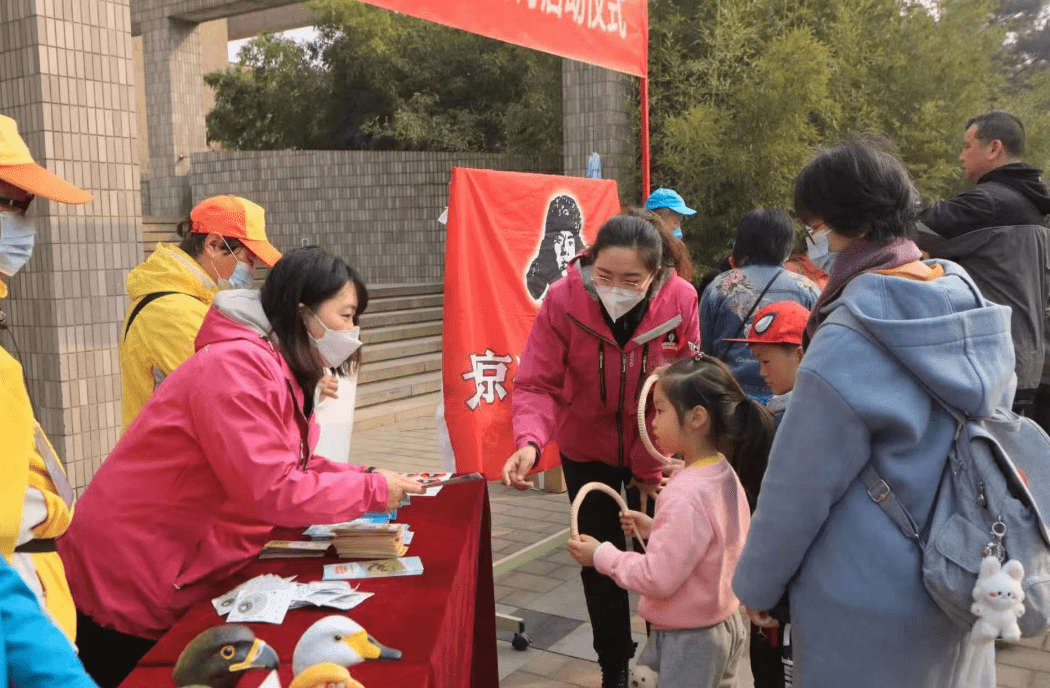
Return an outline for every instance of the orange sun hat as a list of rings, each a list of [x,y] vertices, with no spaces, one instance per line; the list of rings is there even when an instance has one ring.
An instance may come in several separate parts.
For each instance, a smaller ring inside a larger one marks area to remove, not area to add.
[[[18,132],[17,124],[12,118],[0,115],[0,179],[36,196],[67,204],[83,204],[92,200],[93,195],[53,174],[35,162],[28,148]]]
[[[209,234],[216,233],[222,236],[240,240],[252,254],[271,269],[283,255],[270,244],[265,233],[265,212],[262,207],[246,199],[230,195],[224,195],[206,199],[195,206],[190,215],[193,233]]]

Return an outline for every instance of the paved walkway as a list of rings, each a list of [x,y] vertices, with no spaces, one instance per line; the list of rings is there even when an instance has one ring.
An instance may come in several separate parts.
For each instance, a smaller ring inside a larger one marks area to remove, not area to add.
[[[579,568],[562,546],[545,555],[495,579],[496,611],[523,618],[533,645],[525,652],[516,651],[510,646],[511,633],[500,633],[497,642],[501,688],[598,688],[601,677],[591,645],[591,632],[579,577]],[[567,528],[569,504],[565,495],[537,491],[519,492],[493,482],[489,487],[492,515],[492,548],[495,561]],[[351,455],[360,463],[405,471],[441,471],[442,467],[433,418],[419,418],[396,425],[354,432]],[[998,688],[1050,688],[1050,636],[1000,646],[998,654]],[[635,614],[632,623],[635,639],[644,644],[645,622]],[[633,608],[637,598],[632,595]]]

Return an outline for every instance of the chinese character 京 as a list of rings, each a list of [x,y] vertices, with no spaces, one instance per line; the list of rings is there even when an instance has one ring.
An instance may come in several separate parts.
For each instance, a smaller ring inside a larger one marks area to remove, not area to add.
[[[487,347],[484,354],[470,354],[471,366],[471,371],[462,375],[463,380],[473,380],[476,388],[475,394],[465,402],[472,411],[476,409],[483,401],[493,405],[497,400],[501,401],[508,395],[505,386],[508,365],[514,359],[509,355],[499,356]]]

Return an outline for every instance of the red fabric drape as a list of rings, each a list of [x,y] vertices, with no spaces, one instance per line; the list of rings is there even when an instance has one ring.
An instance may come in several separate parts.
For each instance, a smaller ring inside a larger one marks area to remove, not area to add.
[[[408,555],[421,557],[425,568],[422,576],[359,581],[361,591],[377,593],[356,608],[347,612],[330,609],[290,609],[282,625],[249,624],[255,634],[274,648],[281,660],[280,683],[287,686],[292,680],[292,656],[299,637],[315,620],[339,613],[351,617],[385,645],[403,651],[401,661],[368,661],[350,668],[351,674],[366,686],[388,688],[463,688],[498,685],[488,494],[483,480],[445,487],[436,497],[415,497],[412,504],[399,510],[399,521],[409,523],[416,534]],[[192,609],[141,661],[138,668],[121,684],[121,688],[174,688],[171,671],[185,645],[204,629],[224,623],[208,602]],[[230,587],[263,572],[296,577],[300,583],[321,579],[322,564],[337,561],[332,554],[324,559],[260,560],[252,563],[240,576],[230,580]],[[269,672],[258,671],[246,674],[237,688],[257,688]],[[275,529],[274,538],[302,539],[298,531]]]
[[[498,479],[505,459],[516,449],[511,424],[511,397],[514,375],[534,318],[550,284],[560,278],[564,262],[593,242],[602,223],[620,210],[616,181],[458,168],[453,169],[446,248],[443,360],[444,411],[459,472],[483,472],[489,480]],[[549,446],[537,467],[542,470],[558,464],[557,447]]]

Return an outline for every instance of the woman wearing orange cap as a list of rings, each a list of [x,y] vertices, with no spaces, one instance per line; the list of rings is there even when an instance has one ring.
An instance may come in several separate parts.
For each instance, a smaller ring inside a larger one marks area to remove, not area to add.
[[[0,472],[0,552],[19,573],[52,618],[72,640],[75,636],[76,616],[62,564],[55,552],[55,539],[66,531],[71,518],[72,490],[52,447],[35,418],[20,364],[0,347]],[[36,196],[63,203],[82,204],[93,199],[90,194],[55,176],[34,162],[12,119],[0,115],[0,298],[5,298],[8,292],[5,280],[19,271],[31,256],[35,237],[35,221],[25,213]]]
[[[123,387],[123,431],[127,429],[160,382],[193,353],[195,340],[216,292],[225,288],[251,288],[252,273],[256,260],[271,268],[282,255],[268,242],[265,232],[264,209],[247,199],[226,195],[210,198],[198,204],[178,229],[182,240],[178,246],[161,243],[147,260],[129,273],[126,284],[131,302],[122,332],[120,352]]]

